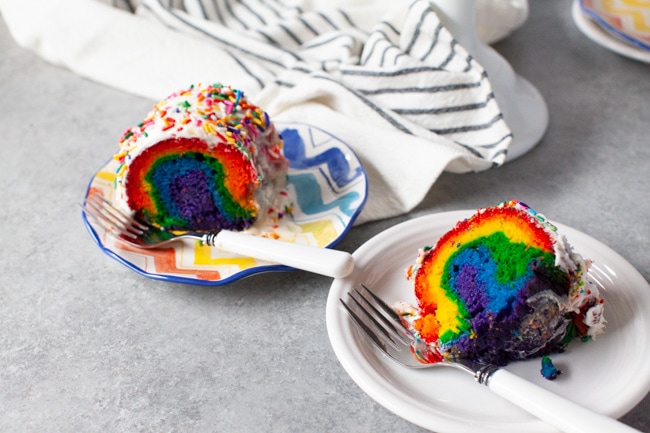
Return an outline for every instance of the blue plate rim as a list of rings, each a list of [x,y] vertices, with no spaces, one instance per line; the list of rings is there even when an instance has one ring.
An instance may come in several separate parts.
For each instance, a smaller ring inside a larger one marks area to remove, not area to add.
[[[245,269],[219,280],[206,280],[148,272],[124,258],[103,244],[98,234],[88,220],[86,213],[81,211],[82,220],[90,235],[102,252],[133,271],[141,275],[151,279],[168,282],[204,286],[218,286],[228,284],[258,273],[284,271],[295,271],[295,268],[283,265],[261,265]],[[349,231],[365,206],[368,197],[369,183],[367,173],[360,159],[354,150],[347,144],[339,140],[337,142],[345,152],[350,153],[357,161],[361,169],[360,174],[363,180],[364,186],[363,197],[340,234],[328,244],[324,248],[331,248],[337,245]],[[297,125],[316,129],[330,135],[330,133],[319,127],[310,124],[299,122],[273,122],[277,125]],[[110,158],[101,168],[97,170],[88,183],[84,197],[84,201],[97,175],[110,160]]]

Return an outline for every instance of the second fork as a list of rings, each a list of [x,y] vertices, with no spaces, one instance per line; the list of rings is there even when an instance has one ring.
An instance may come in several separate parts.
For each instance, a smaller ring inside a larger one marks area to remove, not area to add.
[[[459,368],[474,375],[478,383],[485,385],[493,392],[566,433],[591,433],[596,432],[619,433],[641,433],[615,419],[589,409],[505,370],[491,365],[483,365],[467,360],[456,362],[446,361],[431,363],[418,362],[411,352],[412,345],[417,337],[405,326],[397,313],[377,295],[363,284],[360,289],[353,288],[348,295],[348,300],[340,299],[352,320],[362,330],[362,335],[368,338],[380,351],[391,359],[409,368],[443,367],[448,366]]]

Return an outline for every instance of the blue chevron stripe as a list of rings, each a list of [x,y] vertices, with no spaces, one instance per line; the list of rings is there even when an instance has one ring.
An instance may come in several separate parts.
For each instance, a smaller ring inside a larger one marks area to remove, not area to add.
[[[328,169],[329,174],[339,188],[341,188],[347,185],[363,174],[362,166],[351,170],[347,157],[338,147],[331,147],[312,157],[307,157],[305,149],[305,143],[298,130],[292,128],[288,128],[281,131],[281,134],[284,141],[284,155],[290,162],[290,166],[295,169],[305,169],[326,164]]]
[[[329,203],[324,203],[321,194],[314,194],[314,191],[320,191],[320,187],[318,181],[312,172],[302,174],[290,174],[288,179],[289,183],[295,188],[298,205],[302,212],[308,215],[312,215],[324,212],[335,208],[339,208],[340,212],[349,217],[352,216],[357,209],[360,196],[358,192],[352,191],[335,199]]]

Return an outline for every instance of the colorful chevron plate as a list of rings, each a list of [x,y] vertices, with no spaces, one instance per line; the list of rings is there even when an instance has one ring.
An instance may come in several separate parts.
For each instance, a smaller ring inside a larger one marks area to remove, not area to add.
[[[282,240],[327,248],[336,245],[347,232],[365,204],[368,185],[366,173],[354,152],[338,138],[330,133],[311,125],[275,123],[285,140],[285,156],[290,160],[289,179],[289,193],[293,195],[292,223],[300,227],[300,232],[291,239]],[[293,268],[224,252],[217,249],[191,241],[176,242],[170,246],[151,250],[139,249],[119,241],[82,213],[84,222],[92,237],[104,253],[138,273],[150,278],[172,282],[206,285],[221,285],[258,272],[288,270]],[[116,162],[111,160],[97,172],[90,182],[85,195],[99,194],[111,200],[113,195],[113,184]]]
[[[650,0],[580,0],[581,7],[585,14],[604,29],[616,37],[632,45],[645,50],[650,50]]]

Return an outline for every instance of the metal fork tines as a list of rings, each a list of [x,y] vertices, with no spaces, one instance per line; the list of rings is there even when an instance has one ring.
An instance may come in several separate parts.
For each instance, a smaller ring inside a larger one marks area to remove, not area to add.
[[[362,283],[360,289],[354,288],[347,294],[350,301],[340,300],[352,319],[382,352],[402,364],[417,368],[424,368],[428,365],[418,362],[411,352],[411,345],[415,338],[405,326],[397,312]]]
[[[446,360],[439,362],[432,362],[424,360],[421,355],[423,350],[428,350],[425,343],[417,339],[413,332],[395,310],[365,285],[361,284],[361,289],[354,288],[347,294],[351,302],[340,300],[352,319],[380,350],[394,360],[403,365],[412,368],[428,368],[446,366],[455,367],[471,374],[480,383],[486,385],[491,376],[498,368],[490,364],[482,364],[464,359],[460,359],[453,362]]]
[[[148,225],[133,218],[113,206],[107,199],[100,195],[92,194],[87,197],[84,203],[83,208],[84,212],[93,219],[105,229],[117,235],[124,236],[131,239],[137,239],[150,229]]]

